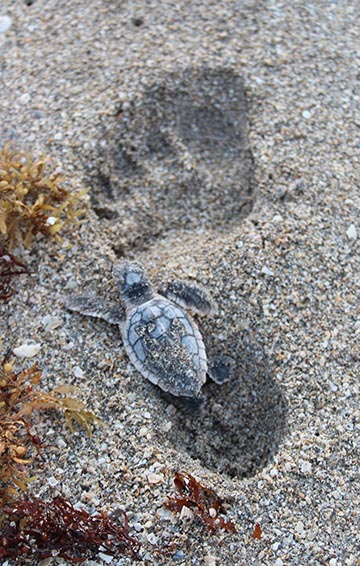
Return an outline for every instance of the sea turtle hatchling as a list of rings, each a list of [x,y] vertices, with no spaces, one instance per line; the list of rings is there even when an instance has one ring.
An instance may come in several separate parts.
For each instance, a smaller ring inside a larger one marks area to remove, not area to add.
[[[102,318],[110,323],[119,325],[126,351],[132,363],[141,374],[166,392],[177,397],[197,398],[208,373],[216,383],[222,383],[228,379],[233,360],[226,356],[219,356],[210,370],[208,366],[207,357],[203,340],[197,325],[191,316],[185,312],[184,308],[188,308],[198,314],[209,314],[212,309],[212,302],[205,290],[181,281],[170,283],[158,293],[154,291],[149,280],[140,264],[123,260],[113,266],[113,276],[121,298],[123,307],[119,304],[105,302],[97,297],[77,296],[69,297],[65,302],[67,308],[85,315]]]

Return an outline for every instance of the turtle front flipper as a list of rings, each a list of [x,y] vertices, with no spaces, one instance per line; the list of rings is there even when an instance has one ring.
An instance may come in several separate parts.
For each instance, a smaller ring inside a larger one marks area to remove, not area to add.
[[[182,281],[173,281],[175,282],[170,282],[159,290],[159,293],[182,307],[190,310],[199,315],[207,315],[215,311],[215,305],[208,292],[204,289],[198,286]]]
[[[222,354],[212,359],[209,365],[208,370],[208,374],[211,379],[216,383],[220,385],[230,380],[232,376],[235,365],[235,361],[232,357]]]
[[[100,300],[98,297],[92,296],[75,295],[66,298],[64,302],[67,309],[78,312],[84,315],[102,319],[112,324],[119,324],[123,322],[125,318],[124,312],[121,306],[116,304]]]

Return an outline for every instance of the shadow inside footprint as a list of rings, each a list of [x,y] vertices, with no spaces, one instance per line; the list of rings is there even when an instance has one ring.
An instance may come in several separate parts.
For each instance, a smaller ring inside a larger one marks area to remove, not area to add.
[[[251,211],[253,199],[253,160],[248,140],[248,104],[242,79],[230,69],[192,68],[166,75],[159,81],[134,94],[128,104],[107,127],[107,133],[101,145],[102,164],[91,196],[94,209],[100,218],[114,226],[114,236],[126,239],[128,244],[157,237],[174,228],[197,228],[201,227],[226,228],[232,223],[236,223]]]
[[[198,411],[178,408],[169,419],[172,425],[166,436],[166,441],[173,448],[183,451],[200,460],[203,465],[210,469],[225,473],[231,477],[247,477],[253,475],[265,466],[277,451],[285,430],[286,416],[286,401],[276,380],[270,375],[264,361],[258,358],[257,353],[248,346],[246,351],[242,351],[237,362],[237,370],[231,382],[219,386],[209,381],[202,390],[204,398],[203,407]]]

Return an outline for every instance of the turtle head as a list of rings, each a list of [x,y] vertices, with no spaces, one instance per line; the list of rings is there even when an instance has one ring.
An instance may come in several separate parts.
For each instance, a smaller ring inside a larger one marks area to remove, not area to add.
[[[148,301],[153,297],[153,291],[149,279],[148,279],[142,266],[135,262],[129,262],[124,260],[114,265],[113,270],[113,276],[119,290],[120,295],[123,301],[125,308],[133,307]]]

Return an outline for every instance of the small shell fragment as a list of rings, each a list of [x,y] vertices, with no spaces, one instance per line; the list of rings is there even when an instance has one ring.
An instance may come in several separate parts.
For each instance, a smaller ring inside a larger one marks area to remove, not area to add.
[[[204,562],[206,566],[216,566],[217,562],[217,560],[216,556],[210,555],[206,555],[208,556],[204,556]]]
[[[12,24],[12,21],[10,17],[6,15],[2,15],[1,17],[0,15],[0,33],[4,33],[8,31]]]
[[[38,342],[37,344],[24,344],[16,348],[14,348],[13,353],[18,357],[28,358],[36,356],[39,353],[41,346]]]
[[[346,234],[349,240],[356,240],[357,238],[357,232],[356,228],[354,224],[350,224],[346,232]]]
[[[149,472],[147,475],[147,479],[149,484],[153,485],[158,484],[163,482],[163,475],[154,473],[155,472]]]
[[[84,372],[83,371],[79,366],[75,366],[74,371],[74,376],[77,378],[82,378],[84,376]]]
[[[185,522],[193,522],[195,516],[193,511],[188,507],[184,505],[181,510],[180,517],[181,520]]]
[[[174,513],[168,509],[162,508],[157,513],[161,521],[170,521],[173,523],[177,522],[176,521],[176,518]]]
[[[55,329],[62,325],[62,320],[58,317],[49,315],[45,315],[42,320],[42,324],[44,325],[45,329],[46,332],[50,332]]]
[[[55,487],[59,483],[57,479],[53,476],[52,476],[50,477],[49,477],[47,481],[48,483],[51,487]]]
[[[104,562],[107,564],[110,564],[112,561],[114,557],[104,553],[105,552],[100,552],[99,554],[99,558]]]

